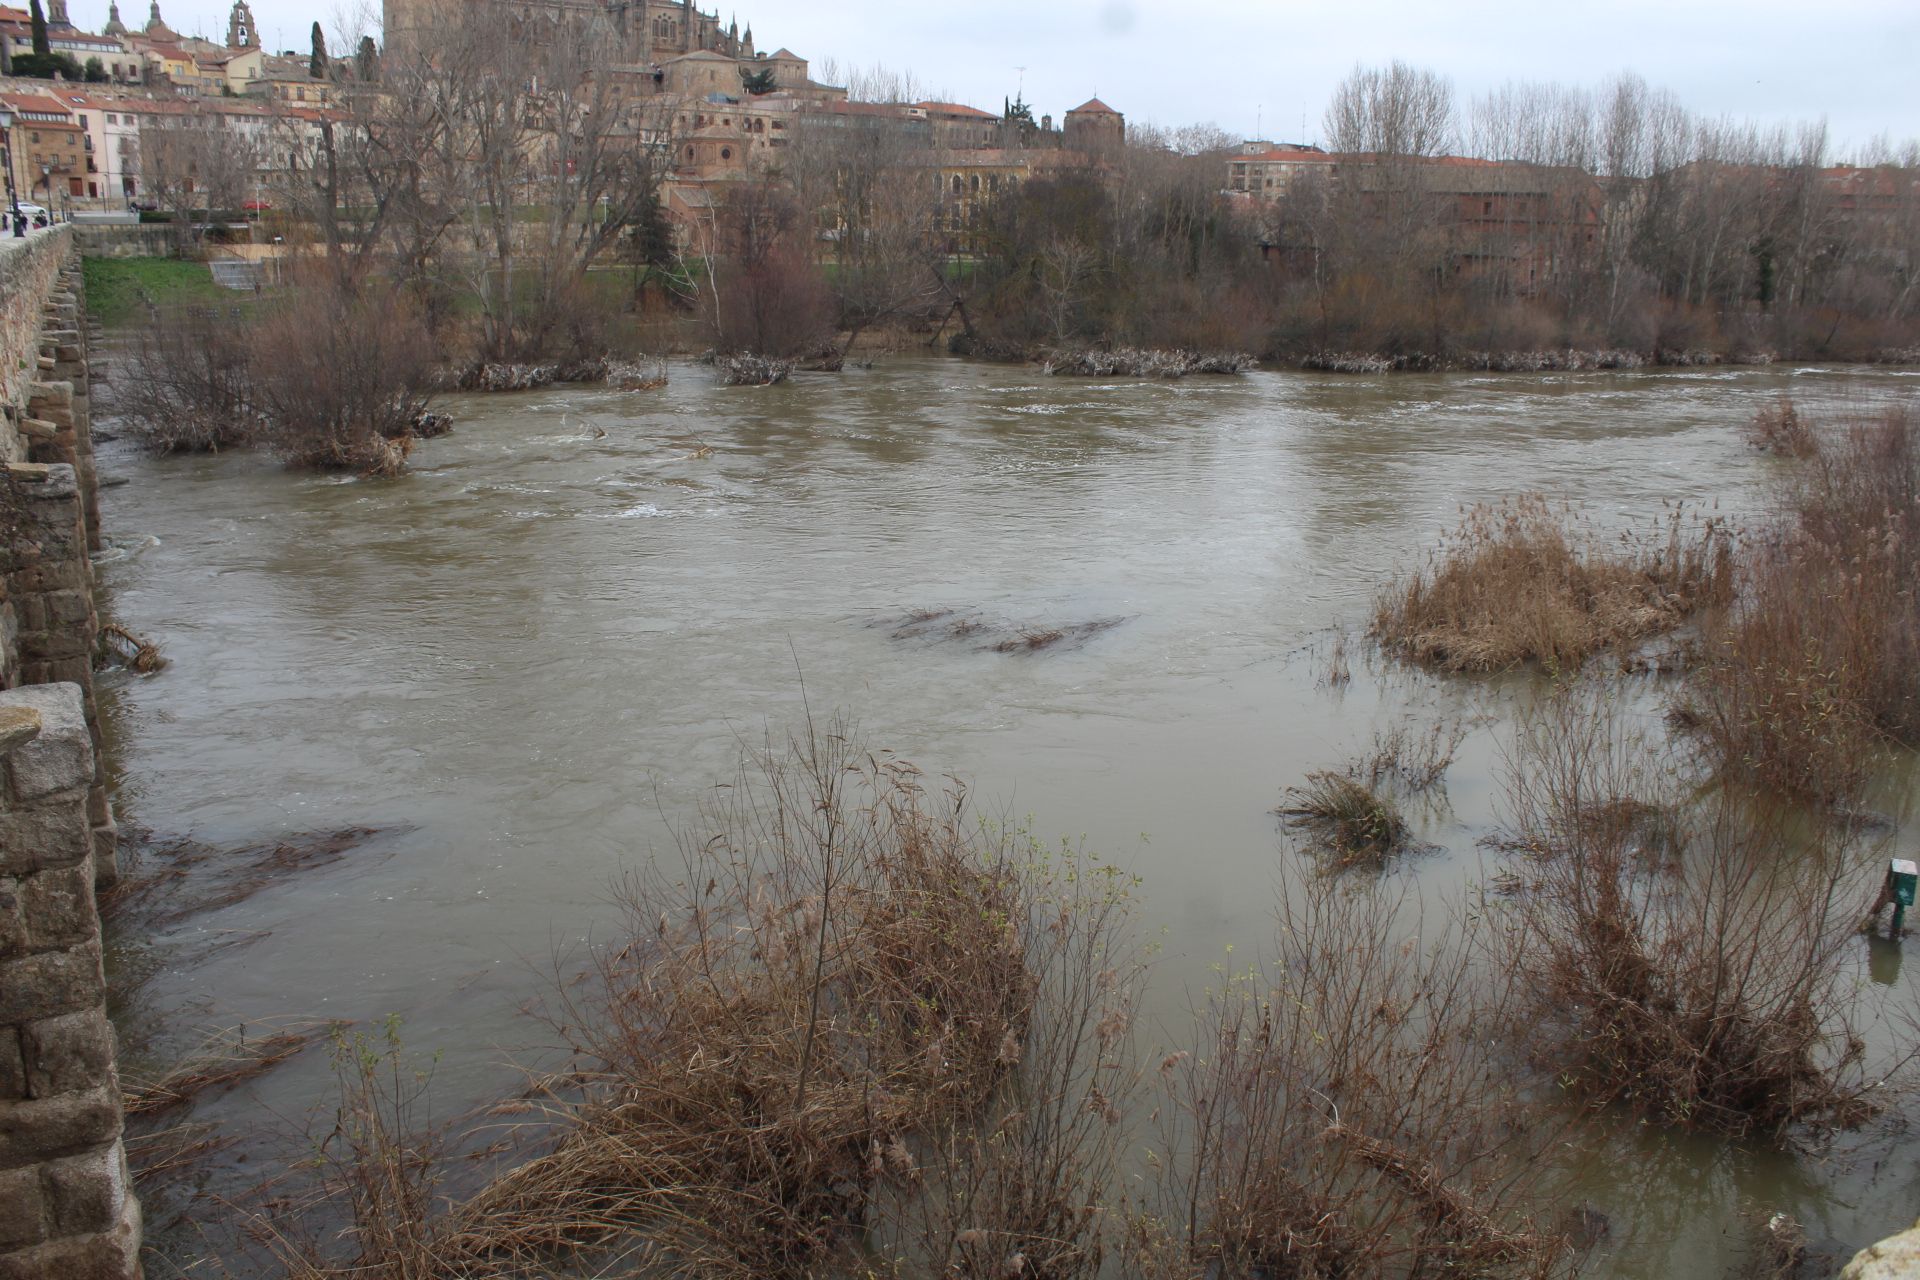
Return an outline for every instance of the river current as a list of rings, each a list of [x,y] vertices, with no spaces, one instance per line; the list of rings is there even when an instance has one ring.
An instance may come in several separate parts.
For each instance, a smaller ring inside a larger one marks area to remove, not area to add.
[[[1913,375],[1807,368],[1526,376],[1327,377],[1272,373],[1168,383],[1047,379],[1028,369],[912,360],[770,388],[720,388],[709,369],[677,365],[665,391],[625,394],[581,388],[451,400],[457,431],[419,448],[411,475],[391,483],[295,474],[250,455],[155,460],[109,445],[102,578],[110,618],[158,642],[172,663],[155,676],[105,678],[122,820],[221,846],[359,825],[384,831],[339,862],[297,874],[136,946],[160,966],[140,994],[162,1057],[203,1026],[288,1017],[402,1020],[409,1048],[441,1055],[435,1085],[450,1110],[501,1088],[543,1039],[519,1007],[614,919],[608,888],[622,867],[664,852],[702,790],[728,778],[742,744],[795,726],[804,704],[853,716],[868,743],[969,781],[987,809],[1027,818],[1038,836],[1075,839],[1140,875],[1143,928],[1159,945],[1148,1034],[1178,1040],[1186,1000],[1229,946],[1256,955],[1269,935],[1284,842],[1272,810],[1307,771],[1339,766],[1385,724],[1463,716],[1474,726],[1422,837],[1440,847],[1394,872],[1436,905],[1485,874],[1477,839],[1496,823],[1503,715],[1532,681],[1433,681],[1369,659],[1360,640],[1378,586],[1419,561],[1464,505],[1531,490],[1576,502],[1600,528],[1643,526],[1677,501],[1750,517],[1769,460],[1745,445],[1741,425],[1785,391],[1810,409],[1912,394]],[[1816,1242],[1855,1248],[1909,1224],[1920,1197],[1920,1160],[1884,1134],[1821,1162],[1631,1137],[1595,1160],[1596,1200],[1615,1217],[1592,1273],[1629,1278],[1721,1275],[1734,1254],[1734,1220],[1757,1207],[1792,1212]],[[237,1127],[299,1114],[330,1087],[325,1051],[312,1051],[244,1088],[204,1101],[197,1118]],[[1037,653],[902,624],[915,611],[948,611],[980,621],[988,640],[1095,622],[1114,624]],[[1356,678],[1344,687],[1324,679],[1343,632]],[[1655,715],[1661,691],[1639,677],[1633,695]]]

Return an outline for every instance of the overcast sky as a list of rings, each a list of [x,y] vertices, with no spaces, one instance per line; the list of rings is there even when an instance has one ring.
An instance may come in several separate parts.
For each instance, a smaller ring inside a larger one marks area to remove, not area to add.
[[[1396,58],[1446,74],[1466,99],[1517,78],[1591,85],[1621,70],[1635,70],[1697,111],[1783,122],[1825,116],[1836,144],[1849,147],[1884,132],[1899,140],[1920,136],[1920,4],[1913,0],[1739,0],[1614,0],[1610,4],[1537,6],[1482,0],[1213,0],[966,0],[948,4],[890,0],[746,0],[737,15],[767,50],[784,44],[809,59],[912,71],[931,86],[991,110],[1023,83],[1036,112],[1058,115],[1096,94],[1131,118],[1172,125],[1213,121],[1235,135],[1313,142],[1329,91],[1355,63],[1381,64]],[[335,29],[340,0],[250,0],[268,44],[305,51],[313,19]],[[175,29],[224,39],[228,0],[162,0],[163,12]],[[106,0],[69,0],[73,21],[94,30],[105,21]],[[144,24],[147,0],[123,0],[123,20]]]

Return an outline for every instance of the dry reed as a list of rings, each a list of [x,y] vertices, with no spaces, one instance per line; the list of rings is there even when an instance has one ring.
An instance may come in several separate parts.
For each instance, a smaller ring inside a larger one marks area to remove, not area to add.
[[[1622,536],[1608,546],[1583,533],[1572,513],[1535,494],[1472,508],[1423,569],[1387,589],[1377,601],[1371,632],[1389,651],[1426,666],[1453,672],[1499,672],[1533,660],[1555,668],[1576,668],[1600,649],[1625,646],[1675,629],[1699,608],[1725,601],[1732,588],[1732,537],[1723,522],[1672,509],[1652,536]]]

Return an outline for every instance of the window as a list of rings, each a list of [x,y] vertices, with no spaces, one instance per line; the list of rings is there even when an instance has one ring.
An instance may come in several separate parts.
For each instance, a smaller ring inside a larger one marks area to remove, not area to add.
[[[1491,216],[1493,211],[1493,204],[1491,200],[1483,201],[1483,216]]]
[[[723,148],[721,152],[721,159],[724,161],[731,161],[731,152],[730,148]]]
[[[112,113],[108,113],[106,116],[106,123],[112,125],[117,123],[116,115]]]

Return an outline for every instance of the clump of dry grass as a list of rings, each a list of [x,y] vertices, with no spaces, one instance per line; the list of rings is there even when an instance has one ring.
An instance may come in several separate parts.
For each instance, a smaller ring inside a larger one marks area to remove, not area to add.
[[[1507,788],[1512,843],[1535,854],[1523,870],[1524,891],[1504,900],[1486,937],[1502,970],[1528,974],[1527,998],[1514,1008],[1513,1034],[1527,1040],[1569,1093],[1597,1106],[1618,1104],[1674,1127],[1778,1141],[1853,1125],[1869,1115],[1871,1097],[1890,1069],[1869,1071],[1856,1025],[1861,996],[1848,968],[1862,904],[1872,896],[1866,861],[1824,829],[1798,834],[1780,814],[1748,803],[1721,787],[1699,797],[1677,818],[1685,835],[1663,838],[1669,856],[1646,857],[1645,806],[1620,803],[1620,797],[1683,790],[1648,743],[1621,734],[1593,701],[1567,693],[1524,724]]]
[[[1404,724],[1375,733],[1370,749],[1343,769],[1309,773],[1303,786],[1287,789],[1286,802],[1275,811],[1307,833],[1309,845],[1333,871],[1366,865],[1377,866],[1408,847],[1413,833],[1400,802],[1426,796],[1442,783],[1466,730],[1457,722],[1443,722],[1420,732]]]
[[[1308,831],[1315,847],[1326,854],[1336,868],[1382,863],[1410,838],[1410,828],[1396,803],[1386,795],[1353,775],[1352,771],[1319,771],[1308,774],[1304,786],[1288,789],[1280,814]]]
[[[573,1067],[547,1083],[545,1149],[444,1208],[424,1150],[390,1105],[368,1100],[387,1083],[363,1072],[345,1081],[357,1134],[327,1183],[347,1225],[291,1251],[298,1276],[383,1275],[542,1276],[570,1268],[634,1268],[669,1276],[801,1277],[835,1273],[856,1261],[900,1275],[1004,1276],[1017,1258],[1026,1275],[1094,1277],[1104,1255],[1121,1107],[1132,1077],[1127,1053],[1137,966],[1124,944],[1128,879],[1068,853],[1053,853],[969,817],[962,787],[934,797],[910,764],[862,751],[841,732],[816,732],[759,754],[728,787],[715,790],[675,867],[636,874],[622,888],[629,936],[597,954],[585,983],[563,985],[551,1017],[573,1051]]]
[[[1444,540],[1427,567],[1387,589],[1377,601],[1371,632],[1389,651],[1426,666],[1453,672],[1499,672],[1530,661],[1572,669],[1602,649],[1629,645],[1676,628],[1698,609],[1726,601],[1732,588],[1732,537],[1724,522],[1672,510],[1654,534],[1602,544],[1583,534],[1570,510],[1557,508],[1538,495],[1525,495],[1500,504],[1475,506]]]
[[[244,1024],[211,1032],[196,1049],[186,1054],[158,1076],[143,1079],[123,1072],[121,1079],[123,1110],[128,1117],[151,1118],[189,1105],[202,1094],[253,1080],[299,1054],[317,1039],[318,1030],[308,1024],[265,1028],[250,1036]]]
[[[1682,727],[1693,731],[1725,774],[1804,798],[1838,803],[1860,789],[1887,743],[1920,746],[1920,565],[1920,426],[1902,409],[1808,434],[1812,444],[1804,465],[1778,479],[1780,514],[1746,559],[1738,603],[1706,629],[1703,661],[1675,715]]]
[[[1475,975],[1470,951],[1451,930],[1426,931],[1416,944],[1403,939],[1400,897],[1375,886],[1362,893],[1321,880],[1286,892],[1270,964],[1226,975],[1199,1011],[1195,1052],[1170,1057],[1162,1067],[1170,1097],[1155,1201],[1136,1223],[1134,1274],[1165,1276],[1300,1277],[1441,1275],[1552,1277],[1572,1274],[1579,1253],[1568,1233],[1553,1225],[1565,1193],[1552,1159],[1558,1125],[1550,1118],[1521,1125],[1525,1103],[1499,1045],[1487,1033],[1488,1016],[1507,996]]]
[[[1801,415],[1791,398],[1784,397],[1775,404],[1759,410],[1749,424],[1746,432],[1748,441],[1759,451],[1801,459],[1811,458],[1819,452],[1819,444],[1811,423]]]

